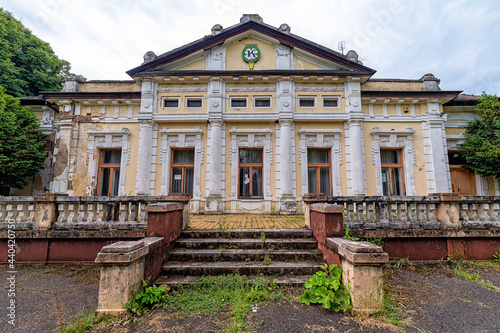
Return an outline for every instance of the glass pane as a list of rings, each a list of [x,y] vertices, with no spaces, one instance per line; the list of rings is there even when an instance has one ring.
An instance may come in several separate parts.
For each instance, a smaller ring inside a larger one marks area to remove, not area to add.
[[[181,193],[182,191],[182,168],[172,168],[172,176],[171,193]]]
[[[174,150],[173,153],[173,164],[194,164],[194,150]]]
[[[100,181],[99,196],[109,196],[109,191],[110,173],[111,169],[109,168],[101,168]]]
[[[261,164],[262,162],[262,150],[254,150],[240,149],[240,163]]]
[[[262,187],[262,168],[258,167],[253,167],[252,170],[252,196],[257,197],[261,197],[263,196]]]
[[[244,197],[249,197],[250,195],[250,176],[249,174],[250,168],[246,167],[242,167],[240,168],[239,181],[239,196]]]
[[[327,150],[309,149],[307,153],[308,155],[308,163],[315,164],[329,164],[329,151]]]
[[[402,188],[401,173],[401,169],[397,168],[391,168],[392,180],[392,195],[402,195]]]
[[[381,163],[384,164],[398,164],[400,163],[399,158],[399,151],[389,150],[382,150],[380,151],[381,157]]]
[[[165,100],[165,107],[168,108],[177,108],[179,105],[179,101],[176,99],[172,99],[168,100],[169,99]]]
[[[184,193],[189,193],[191,198],[192,196],[193,198],[193,194],[194,174],[194,168],[186,167],[184,171]]]
[[[200,99],[188,99],[187,102],[187,107],[195,108],[199,108],[202,107],[202,100]]]
[[[320,193],[318,192],[317,173],[317,168],[313,167],[315,168],[308,168],[308,193]]]
[[[118,195],[119,183],[120,168],[113,168],[112,189],[112,194],[110,195],[116,196]]]
[[[103,157],[101,161],[101,164],[120,164],[121,158],[121,150],[104,150],[103,152],[102,150]]]
[[[323,193],[328,196],[330,195],[330,169],[328,168],[320,168],[320,193]]]
[[[315,101],[313,98],[306,99],[304,98],[300,98],[299,101],[299,106],[304,107],[314,107]]]
[[[389,177],[389,168],[382,168],[382,181],[383,195],[386,196],[391,195]]]
[[[462,165],[466,164],[465,158],[462,156],[457,152],[451,152],[453,153],[448,153],[448,158],[450,166],[451,165]]]
[[[246,99],[231,99],[231,107],[245,107],[247,106],[247,102]]]
[[[270,99],[256,99],[255,102],[255,107],[270,107],[271,102]]]
[[[337,99],[335,98],[331,99],[324,99],[323,101],[324,107],[337,107],[338,103],[337,105]]]

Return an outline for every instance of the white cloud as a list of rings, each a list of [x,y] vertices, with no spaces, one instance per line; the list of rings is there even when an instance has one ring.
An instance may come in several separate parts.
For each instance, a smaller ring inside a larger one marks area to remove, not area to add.
[[[212,26],[218,22],[226,27],[236,24],[243,13],[259,13],[266,23],[276,26],[286,22],[291,26],[293,33],[336,50],[338,41],[345,40],[348,49],[354,48],[364,60],[365,65],[377,70],[376,77],[409,78],[420,78],[424,73],[432,72],[441,79],[441,88],[446,89],[462,89],[469,93],[479,93],[484,90],[491,92],[500,92],[500,69],[496,59],[500,51],[495,39],[500,33],[500,26],[496,23],[500,13],[496,0],[481,1],[463,0],[442,2],[427,0],[393,0],[325,1],[215,0],[209,2],[200,0],[177,0],[173,1],[147,0],[138,1],[128,0],[87,1],[65,0],[5,0],[2,8],[11,12],[39,37],[50,43],[57,55],[71,62],[74,71],[91,79],[129,79],[125,72],[141,64],[144,53],[151,50],[157,53],[163,53],[209,34]]]

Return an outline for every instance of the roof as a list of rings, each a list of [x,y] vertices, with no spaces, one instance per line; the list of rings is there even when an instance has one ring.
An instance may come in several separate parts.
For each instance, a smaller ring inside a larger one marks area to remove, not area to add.
[[[215,35],[210,35],[160,55],[153,60],[127,71],[128,76],[135,77],[139,74],[148,73],[166,64],[183,58],[201,50],[207,50],[215,46],[223,44],[227,39],[249,31],[254,31],[278,40],[281,43],[290,47],[296,47],[322,58],[339,64],[353,70],[354,72],[367,73],[372,76],[376,71],[363,65],[349,59],[340,53],[318,44],[293,34],[286,32],[286,33],[270,25],[253,21],[244,22],[225,29],[221,32]]]
[[[364,98],[447,98],[451,99],[456,98],[461,91],[444,91],[440,90],[432,91],[397,91],[377,90],[365,91],[367,90],[361,92],[361,97]]]
[[[40,94],[43,98],[50,99],[141,99],[141,91],[135,92],[40,92]]]

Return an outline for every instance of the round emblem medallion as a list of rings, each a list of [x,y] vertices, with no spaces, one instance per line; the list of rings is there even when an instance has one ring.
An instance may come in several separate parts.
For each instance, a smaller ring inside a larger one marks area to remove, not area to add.
[[[254,45],[249,45],[244,48],[242,52],[242,56],[244,61],[250,63],[254,63],[258,61],[260,57],[260,51],[258,47]]]

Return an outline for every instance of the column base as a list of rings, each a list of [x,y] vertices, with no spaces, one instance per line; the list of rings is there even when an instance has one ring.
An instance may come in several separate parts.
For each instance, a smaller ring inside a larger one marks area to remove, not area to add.
[[[278,208],[279,214],[283,214],[285,215],[292,214],[296,214],[297,212],[297,202],[295,198],[291,195],[282,195],[280,199]]]
[[[210,195],[206,198],[205,207],[205,213],[212,214],[223,214],[224,210],[223,202],[222,197],[221,195]]]

